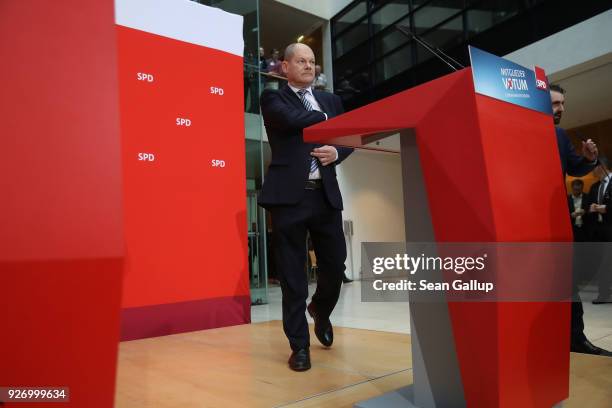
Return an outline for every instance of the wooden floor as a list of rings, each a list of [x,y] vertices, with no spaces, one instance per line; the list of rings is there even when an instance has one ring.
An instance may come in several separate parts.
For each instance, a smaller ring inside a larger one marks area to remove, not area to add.
[[[286,367],[289,351],[280,321],[273,321],[121,343],[120,347],[116,403],[115,408],[168,408],[287,407],[350,408],[356,402],[383,394],[411,383],[410,335],[336,327],[334,348],[328,350],[318,346],[311,329],[313,343],[311,347],[312,369],[302,373],[294,373]],[[612,358],[572,355],[571,372],[571,397],[563,407],[596,408],[612,407]]]

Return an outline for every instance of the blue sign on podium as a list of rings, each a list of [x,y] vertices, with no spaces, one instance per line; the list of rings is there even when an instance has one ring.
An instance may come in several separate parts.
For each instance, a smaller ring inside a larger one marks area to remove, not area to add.
[[[552,115],[551,103],[547,80],[543,70],[537,67],[532,70],[474,47],[470,46],[469,49],[475,92],[484,95],[547,114]]]

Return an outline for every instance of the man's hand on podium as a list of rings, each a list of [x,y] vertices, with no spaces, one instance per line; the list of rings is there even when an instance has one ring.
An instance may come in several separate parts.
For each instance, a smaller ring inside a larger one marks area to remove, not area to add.
[[[326,166],[336,161],[338,157],[338,153],[335,147],[327,145],[321,147],[313,149],[310,155],[318,158],[321,165]]]

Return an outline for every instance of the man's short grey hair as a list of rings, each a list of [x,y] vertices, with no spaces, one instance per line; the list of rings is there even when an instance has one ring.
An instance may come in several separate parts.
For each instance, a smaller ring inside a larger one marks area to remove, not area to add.
[[[305,45],[306,44],[298,43],[293,43],[289,45],[285,48],[283,60],[288,61],[292,59],[295,53],[295,50],[297,46],[301,45]]]

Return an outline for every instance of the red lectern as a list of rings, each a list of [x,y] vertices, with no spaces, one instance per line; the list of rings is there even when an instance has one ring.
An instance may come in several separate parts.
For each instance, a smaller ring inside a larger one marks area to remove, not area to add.
[[[518,242],[571,241],[564,187],[551,115],[476,93],[471,67],[371,104],[305,130],[304,141],[330,143],[368,149],[367,143],[390,134],[400,132],[407,241],[468,242]],[[434,407],[550,407],[569,397],[569,304],[560,302],[418,303],[411,303],[411,317],[414,384],[401,406]],[[391,399],[358,406],[393,406]],[[512,80],[502,85],[513,87]]]

